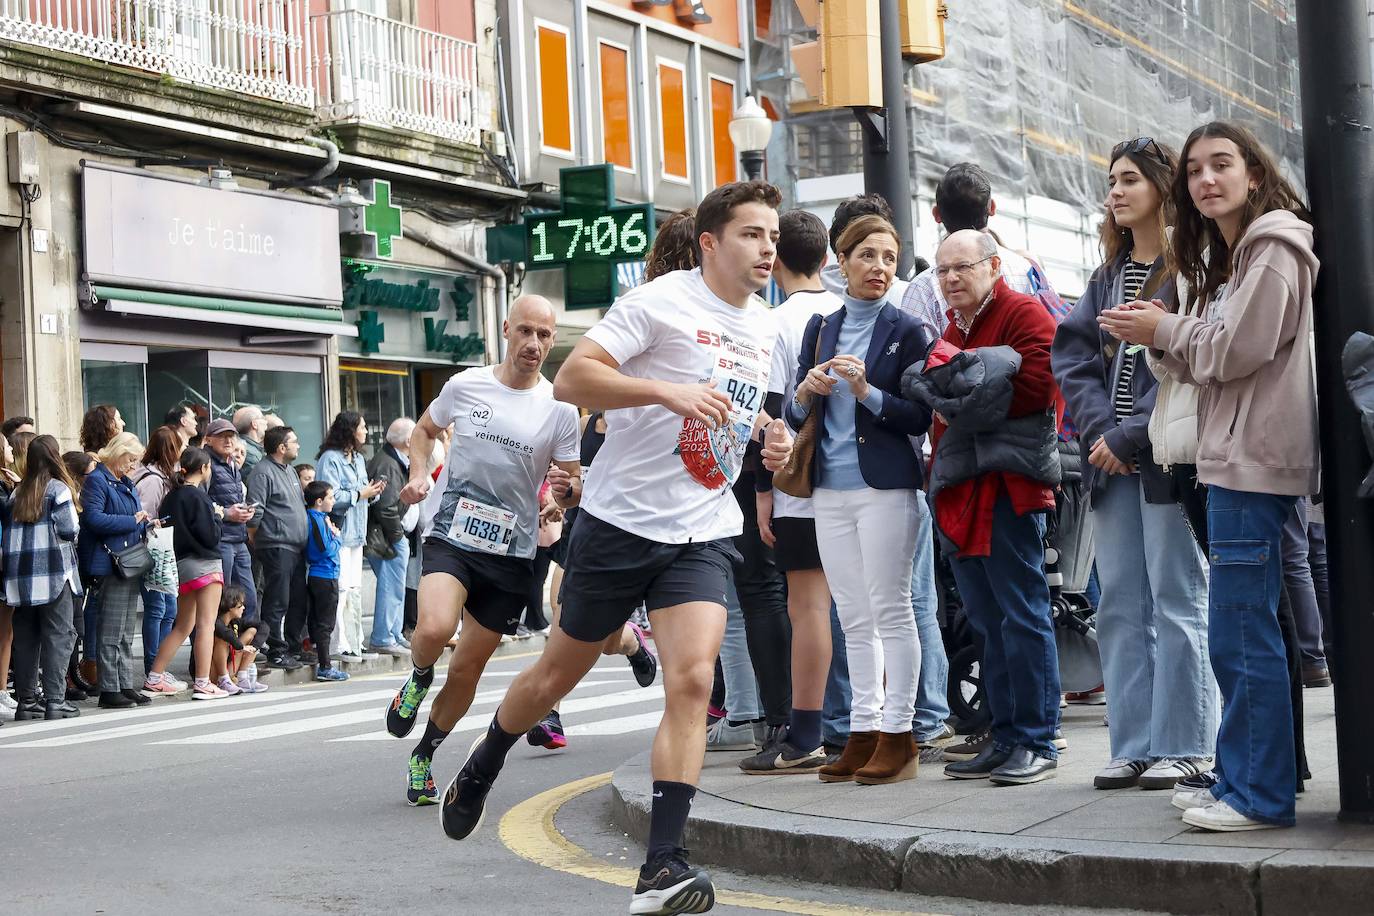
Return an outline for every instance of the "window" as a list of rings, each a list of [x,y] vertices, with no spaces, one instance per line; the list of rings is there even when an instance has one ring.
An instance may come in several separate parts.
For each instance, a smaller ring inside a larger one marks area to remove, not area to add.
[[[661,60],[657,66],[659,97],[660,143],[660,169],[665,178],[685,182],[690,180],[686,92],[687,88],[685,67]]]
[[[405,365],[369,362],[364,364],[340,364],[342,404],[344,408],[361,412],[367,423],[369,433],[367,450],[369,458],[384,444],[386,432],[393,420],[405,416],[413,417],[410,373]]]
[[[85,410],[99,404],[111,404],[117,408],[124,421],[126,430],[138,436],[141,441],[147,442],[148,428],[145,388],[145,368],[144,363],[82,358],[81,368]]]
[[[541,147],[544,151],[569,156],[573,153],[571,106],[572,77],[569,65],[569,35],[566,28],[543,22],[536,24],[536,68],[538,76],[538,92],[540,113]]]
[[[603,161],[630,171],[634,171],[634,151],[628,50],[604,41],[599,41],[599,69],[601,85],[601,105],[603,140]]]
[[[712,151],[714,170],[714,187],[736,180],[737,176],[735,151],[729,135],[729,124],[735,110],[734,85],[731,81],[712,76],[709,81],[712,134]]]
[[[297,432],[303,461],[311,461],[323,438],[328,418],[324,417],[319,359],[313,358],[211,351],[209,355],[211,397],[210,418],[230,418],[239,407],[249,404],[257,405],[265,412],[277,414]]]

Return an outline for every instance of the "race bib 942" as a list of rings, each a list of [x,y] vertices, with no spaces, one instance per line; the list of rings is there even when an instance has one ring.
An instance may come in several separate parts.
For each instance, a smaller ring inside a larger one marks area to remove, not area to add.
[[[699,420],[685,419],[679,438],[679,451],[685,467],[694,479],[711,490],[732,485],[738,478],[750,436],[766,396],[768,368],[767,355],[752,346],[741,345],[727,339],[715,353],[710,378],[716,389],[728,397],[732,405],[729,422],[723,427],[712,430]]]

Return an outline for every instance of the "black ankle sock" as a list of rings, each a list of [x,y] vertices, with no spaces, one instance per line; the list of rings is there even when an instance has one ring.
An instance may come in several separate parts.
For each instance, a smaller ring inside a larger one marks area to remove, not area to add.
[[[800,709],[794,707],[791,711],[788,729],[788,742],[800,750],[809,752],[820,745],[821,711]]]
[[[426,668],[413,667],[412,676],[420,685],[427,687],[432,684],[434,673],[434,668],[432,665]]]
[[[412,752],[412,756],[422,757],[432,759],[439,746],[448,735],[449,731],[439,728],[431,718],[428,722],[423,736]]]
[[[473,770],[489,779],[494,779],[500,772],[507,754],[521,736],[505,732],[498,724],[499,708],[489,726],[484,740],[478,747],[470,759]]]
[[[650,831],[646,861],[652,861],[658,856],[680,846],[696,788],[685,783],[655,780],[653,784],[650,824]]]

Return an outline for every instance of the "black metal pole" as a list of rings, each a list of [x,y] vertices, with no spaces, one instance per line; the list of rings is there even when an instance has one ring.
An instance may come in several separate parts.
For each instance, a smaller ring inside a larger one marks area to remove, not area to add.
[[[763,170],[766,154],[764,150],[748,150],[740,153],[740,159],[747,180],[757,180],[762,178]]]
[[[1374,822],[1374,668],[1369,661],[1374,641],[1374,503],[1356,497],[1356,488],[1372,461],[1359,436],[1358,417],[1345,390],[1341,369],[1341,351],[1352,332],[1374,330],[1374,105],[1366,0],[1298,0],[1297,14],[1305,166],[1309,196],[1316,225],[1316,248],[1321,264],[1314,300],[1325,519],[1327,528],[1335,658],[1329,660],[1334,680],[1341,819]]]
[[[910,171],[910,146],[908,128],[908,102],[905,81],[906,65],[901,53],[900,0],[879,0],[883,108],[875,119],[872,109],[856,109],[856,115],[864,129],[866,140],[864,147],[864,180],[866,192],[882,194],[892,208],[902,248],[898,269],[898,277],[908,277],[913,263],[913,234],[911,214],[914,194]]]

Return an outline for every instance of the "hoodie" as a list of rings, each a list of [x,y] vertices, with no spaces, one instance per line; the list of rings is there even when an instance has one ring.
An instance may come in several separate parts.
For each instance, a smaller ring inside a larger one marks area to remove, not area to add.
[[[1164,368],[1175,377],[1200,385],[1197,476],[1202,483],[1245,492],[1299,496],[1316,493],[1319,485],[1316,400],[1311,347],[1312,295],[1320,263],[1313,252],[1313,227],[1287,210],[1275,210],[1254,219],[1235,247],[1233,275],[1220,293],[1202,311],[1202,318],[1173,313],[1164,316],[1155,332],[1153,346]]]

